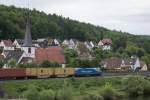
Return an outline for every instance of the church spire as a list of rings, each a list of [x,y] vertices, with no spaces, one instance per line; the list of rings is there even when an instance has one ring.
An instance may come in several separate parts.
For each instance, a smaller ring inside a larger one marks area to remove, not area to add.
[[[26,29],[25,35],[24,42],[23,46],[26,47],[31,47],[32,46],[32,42],[31,31],[31,24],[30,13],[30,9],[28,8],[27,12],[27,16]]]

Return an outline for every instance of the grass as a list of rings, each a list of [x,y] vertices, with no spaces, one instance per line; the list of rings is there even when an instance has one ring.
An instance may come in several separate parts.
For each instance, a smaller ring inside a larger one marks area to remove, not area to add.
[[[23,98],[32,97],[35,95],[39,95],[39,97],[44,98],[46,100],[48,100],[45,98],[57,98],[56,100],[60,100],[59,98],[63,98],[67,100],[69,100],[72,98],[80,100],[85,100],[83,99],[92,98],[89,100],[106,100],[104,99],[108,97],[107,96],[115,99],[116,100],[116,98],[120,98],[128,96],[128,91],[122,89],[126,88],[130,88],[128,87],[127,86],[133,86],[128,84],[125,88],[124,85],[121,83],[126,79],[124,78],[132,77],[132,81],[133,80],[137,78],[132,76],[123,76],[121,77],[91,77],[71,78],[64,79],[60,78],[52,79],[40,80],[36,80],[10,81],[6,81],[0,82],[0,88],[1,92],[4,92],[4,95],[1,95],[1,97],[6,98],[17,98],[21,97]],[[150,80],[149,78],[142,77],[143,81],[147,81],[143,84],[148,84],[149,86]],[[139,92],[143,92],[144,87],[138,87],[142,90]],[[37,99],[41,100],[42,99],[36,98],[31,98],[33,99],[28,99],[31,100]],[[38,94],[32,94],[33,89],[36,92],[33,92]],[[135,91],[136,93],[136,89],[135,89],[132,90],[129,91]],[[52,97],[48,94],[53,94],[53,97]],[[137,81],[133,82],[136,84],[135,82],[139,82]],[[136,77],[141,77],[142,76],[138,76]],[[146,90],[149,92],[150,88],[149,90]],[[138,78],[139,81],[140,78]],[[129,83],[132,84],[132,82]],[[142,84],[138,85],[141,86],[141,85]],[[44,94],[46,95],[44,96],[43,93]],[[43,94],[44,97],[43,97],[42,97]],[[114,95],[109,95],[112,94]],[[71,97],[66,97],[69,96]],[[64,92],[65,90],[65,94]]]

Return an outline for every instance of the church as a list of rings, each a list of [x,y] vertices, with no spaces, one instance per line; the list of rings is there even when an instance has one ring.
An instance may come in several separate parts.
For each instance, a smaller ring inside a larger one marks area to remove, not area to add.
[[[33,42],[31,32],[31,21],[30,14],[29,10],[28,10],[26,26],[25,37],[24,35],[24,40],[18,39],[18,40],[16,39],[13,43],[11,42],[6,44],[10,44],[7,46],[10,46],[9,49],[3,49],[3,51],[1,53],[1,58],[3,58],[3,60],[7,63],[4,66],[4,68],[9,68],[8,63],[9,61],[13,59],[14,60],[18,63],[16,64],[22,64],[31,63],[40,64],[46,60],[47,60],[51,62],[56,62],[60,64],[62,64],[63,67],[65,63],[66,63],[64,54],[63,53],[63,49],[59,46],[52,46],[44,48],[41,47],[32,43]],[[18,44],[21,43],[21,45]],[[20,40],[22,41],[19,41]]]

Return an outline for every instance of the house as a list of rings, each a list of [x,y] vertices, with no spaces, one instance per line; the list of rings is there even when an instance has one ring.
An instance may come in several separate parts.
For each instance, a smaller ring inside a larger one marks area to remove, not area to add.
[[[74,39],[69,39],[71,40],[65,40],[62,42],[63,43],[61,44],[66,46],[70,49],[75,49],[77,46],[78,41]]]
[[[126,70],[133,70],[134,71],[138,69],[141,71],[147,71],[147,65],[143,62],[139,60],[139,58],[130,59],[126,59],[114,58],[109,58],[111,59],[106,59],[101,62],[101,64],[104,69],[115,70],[123,70],[121,69]]]
[[[13,43],[11,40],[1,40],[0,45],[1,48],[3,48],[3,50],[14,50]]]
[[[20,59],[23,53],[23,51],[19,50],[12,50],[10,51],[9,51],[5,57],[5,60],[8,61],[11,59],[13,59],[17,61],[17,63],[19,63],[19,59]]]
[[[13,43],[13,45],[16,49],[17,48],[21,49],[23,47],[24,41],[23,39],[15,39]],[[32,40],[32,45],[35,47],[40,47],[41,43],[41,42],[36,41],[38,40]]]
[[[44,38],[40,38],[35,41],[39,42],[43,42],[47,40]]]
[[[55,45],[58,46],[60,46],[61,41],[57,39],[55,39],[53,40]]]
[[[24,42],[24,40],[22,39],[15,39],[13,43],[13,46],[16,48],[20,48],[20,50],[22,46]]]
[[[89,43],[91,42],[85,41],[84,43],[86,47],[90,50],[93,48],[91,44]]]
[[[2,54],[4,58],[5,63],[6,62],[8,62],[12,59],[15,60],[18,65],[19,63],[19,61],[23,53],[23,51],[19,50],[6,50],[8,51],[4,51]],[[7,65],[7,63],[2,67],[6,68],[10,67]]]
[[[89,49],[87,47],[84,42],[78,42],[77,45],[76,50],[78,54],[80,60],[81,59],[92,59],[93,58],[90,53]]]
[[[56,39],[53,39],[49,38],[45,41],[47,41],[47,47],[54,46],[60,46],[60,40]]]
[[[112,40],[108,38],[109,39],[103,39],[99,41],[98,45],[100,48],[101,46],[103,50],[111,50]]]
[[[121,69],[122,60],[118,58],[109,58],[111,59],[106,59],[101,62],[102,67],[105,69]]]
[[[90,50],[95,47],[96,47],[96,44],[95,43],[91,41],[89,42],[90,41],[85,41],[84,43],[89,50]]]
[[[91,41],[90,40],[90,44],[92,48],[96,47],[97,46],[95,42]]]
[[[35,57],[34,61],[36,64],[40,64],[44,61],[47,60],[51,62],[56,62],[60,64],[62,64],[62,66],[64,66],[66,62],[65,58],[65,54],[64,56],[62,48],[58,47],[57,47],[53,46],[55,47],[41,48],[37,48],[35,51]]]

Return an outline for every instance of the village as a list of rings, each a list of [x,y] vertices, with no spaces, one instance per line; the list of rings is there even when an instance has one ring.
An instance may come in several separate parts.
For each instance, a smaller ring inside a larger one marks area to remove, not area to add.
[[[148,25],[149,23],[147,11],[149,13],[150,2],[142,0],[137,1],[131,0],[74,0],[76,1],[66,0],[0,0],[0,100],[150,100],[150,70],[149,72],[150,64],[150,38]]]
[[[45,38],[34,40],[32,40],[31,35],[31,34],[28,30],[31,30],[27,27],[27,33],[26,31],[25,39],[15,39],[14,41],[10,40],[1,40],[0,45],[1,51],[0,60],[6,62],[2,67],[3,68],[11,68],[8,63],[10,61],[13,59],[14,60],[18,63],[16,64],[24,64],[31,63],[40,64],[45,61],[47,60],[50,62],[55,62],[62,65],[60,66],[64,68],[67,63],[66,58],[64,52],[64,48],[67,48],[71,50],[71,49],[76,51],[78,55],[79,59],[85,60],[86,59],[91,60],[95,58],[90,52],[94,49],[92,48],[102,48],[102,52],[105,51],[111,51],[113,42],[111,39],[107,38],[101,40],[97,43],[92,41],[86,41],[82,42],[75,39],[71,39],[62,41],[58,39]],[[130,70],[136,70],[137,68],[141,70],[142,71],[147,71],[147,65],[142,61],[140,61],[140,59],[136,57],[131,57],[131,59],[122,59],[114,57],[110,57],[112,58],[103,59],[100,63],[99,61],[100,66],[104,69],[111,70],[120,70],[120,71],[125,69]],[[83,67],[81,66],[75,66],[78,67]],[[91,66],[86,66],[89,67]]]
[[[68,63],[67,57],[68,56],[64,53],[66,49],[74,51],[77,59],[74,58],[74,62],[78,59],[79,60],[84,60],[91,61],[96,58],[96,65],[98,64],[98,66],[96,66],[86,64],[85,67],[101,67],[102,69],[113,70],[117,70],[136,71],[134,70],[147,71],[148,69],[146,63],[139,59],[139,57],[135,55],[131,56],[130,58],[116,57],[110,56],[112,57],[101,57],[101,59],[96,57],[97,53],[99,54],[103,54],[103,52],[111,52],[113,48],[113,40],[110,38],[103,38],[97,42],[93,41],[80,41],[76,39],[73,38],[61,40],[56,38],[46,37],[48,38],[41,38],[34,40],[32,38],[30,11],[28,11],[26,26],[24,37],[24,39],[16,39],[12,40],[10,39],[4,40],[0,40],[0,61],[1,68],[14,68],[19,64],[24,64],[33,63],[37,65],[39,65],[46,61],[53,63],[58,63],[55,65],[60,65],[60,67],[65,68]],[[81,65],[80,64],[73,66],[76,67],[83,67],[84,65],[85,64]],[[94,53],[93,53],[95,49],[99,48],[98,52]],[[71,58],[70,56],[68,59],[70,60]]]

